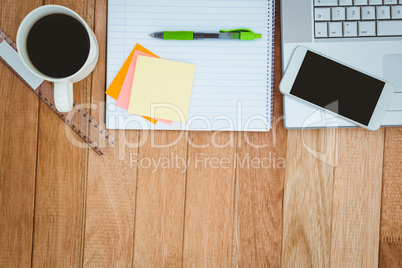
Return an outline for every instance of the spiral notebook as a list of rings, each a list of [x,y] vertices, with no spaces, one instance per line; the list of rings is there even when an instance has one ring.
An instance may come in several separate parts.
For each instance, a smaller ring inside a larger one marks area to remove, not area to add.
[[[195,130],[250,131],[269,131],[271,127],[272,109],[273,66],[274,20],[275,8],[273,0],[184,0],[180,1],[162,0],[114,0],[108,2],[107,88],[111,83],[137,42],[163,59],[195,64],[196,68],[187,122],[183,123],[175,122],[171,125],[160,123],[154,125],[140,116],[128,114],[127,111],[116,106],[116,99],[106,96],[106,128],[111,129],[145,129],[168,130]],[[160,40],[149,37],[150,33],[162,31],[176,31],[217,32],[221,29],[228,30],[245,27],[263,35],[261,39],[253,41],[225,40],[205,40],[183,41]]]

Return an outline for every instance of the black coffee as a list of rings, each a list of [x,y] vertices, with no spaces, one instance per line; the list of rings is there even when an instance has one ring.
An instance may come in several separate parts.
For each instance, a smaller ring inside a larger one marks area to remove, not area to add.
[[[36,22],[29,32],[27,40],[27,49],[28,55],[32,63],[41,73],[54,78],[62,78],[70,76],[79,71],[86,61],[88,57],[90,48],[90,43],[88,34],[84,26],[77,20],[67,15],[61,14],[53,14],[45,17]]]

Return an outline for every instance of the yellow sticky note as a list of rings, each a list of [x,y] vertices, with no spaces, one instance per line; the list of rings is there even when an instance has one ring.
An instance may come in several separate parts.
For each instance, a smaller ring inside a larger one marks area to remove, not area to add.
[[[191,64],[178,62],[143,56],[138,56],[135,74],[134,76],[128,113],[135,114],[179,122],[186,122],[189,108],[191,94],[195,71],[195,65]]]

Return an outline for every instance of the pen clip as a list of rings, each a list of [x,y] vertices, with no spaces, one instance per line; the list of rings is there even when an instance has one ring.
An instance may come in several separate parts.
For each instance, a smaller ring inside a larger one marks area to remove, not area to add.
[[[255,34],[252,30],[243,28],[238,28],[240,29],[226,30],[220,30],[220,33],[238,33],[239,35],[239,39],[242,40],[252,40],[257,39],[262,37],[262,35],[260,34]]]
[[[240,29],[226,30],[220,30],[221,33],[238,32],[247,32],[254,33],[252,30],[243,28],[238,28]]]

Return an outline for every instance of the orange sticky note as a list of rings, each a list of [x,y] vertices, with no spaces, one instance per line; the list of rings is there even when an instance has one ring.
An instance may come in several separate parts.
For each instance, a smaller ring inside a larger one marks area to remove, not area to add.
[[[140,51],[154,56],[157,57],[157,56],[139,44],[136,44],[134,48],[118,73],[107,90],[106,93],[108,95],[116,100],[117,100],[120,94],[120,92],[122,88],[128,71],[134,55],[135,51]],[[156,124],[158,121],[154,119],[144,116],[142,117],[154,124]]]
[[[135,50],[134,48],[133,50],[116,76],[109,87],[105,93],[114,99],[117,100],[119,95],[126,76],[128,70]]]
[[[145,48],[138,44],[136,44],[133,50],[128,57],[120,70],[116,76],[107,90],[106,93],[108,95],[114,99],[117,100],[119,96],[121,90],[129,68],[135,51],[137,50],[154,56],[157,57],[157,56]]]
[[[155,125],[158,121],[159,120],[153,119],[152,118],[145,116],[141,116],[144,118],[149,121]]]

